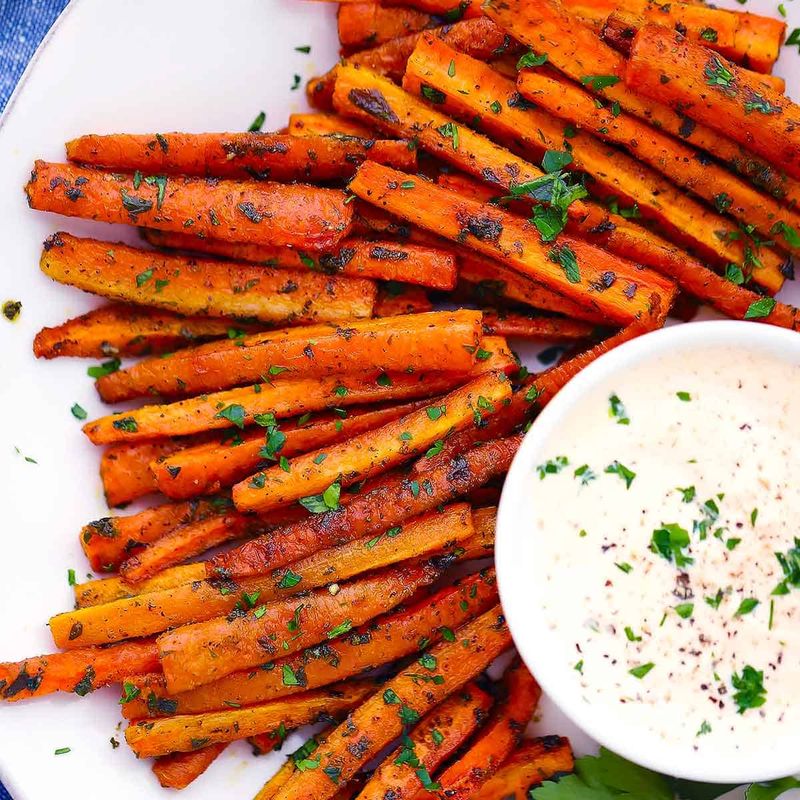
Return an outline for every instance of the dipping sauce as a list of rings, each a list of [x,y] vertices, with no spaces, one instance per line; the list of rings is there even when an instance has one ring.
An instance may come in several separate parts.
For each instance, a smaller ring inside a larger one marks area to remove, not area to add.
[[[603,382],[579,399],[546,442],[542,461],[530,476],[532,529],[539,558],[530,568],[551,640],[541,646],[555,647],[571,691],[612,719],[635,727],[657,747],[659,741],[719,755],[768,748],[775,739],[800,730],[800,508],[800,369],[762,352],[713,346],[658,357]]]

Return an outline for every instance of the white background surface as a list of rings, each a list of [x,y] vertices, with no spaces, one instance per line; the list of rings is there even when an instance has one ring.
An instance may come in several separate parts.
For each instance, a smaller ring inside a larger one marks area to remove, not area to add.
[[[82,434],[69,409],[77,401],[94,417],[103,413],[83,360],[67,359],[37,363],[30,350],[33,337],[42,326],[57,324],[98,304],[96,299],[43,278],[37,265],[43,239],[56,229],[131,241],[131,231],[29,211],[22,190],[35,157],[63,161],[63,142],[82,133],[244,130],[261,109],[267,112],[266,131],[284,126],[288,113],[305,108],[303,90],[290,91],[295,72],[305,78],[321,73],[336,61],[335,5],[291,0],[73,0],[40,50],[9,105],[0,128],[0,300],[21,299],[23,312],[14,325],[0,318],[0,498],[3,514],[0,553],[0,660],[13,660],[53,650],[45,620],[73,604],[66,571],[73,567],[81,581],[88,570],[76,537],[81,524],[107,514],[98,474],[99,453]],[[165,797],[145,761],[139,764],[126,745],[112,750],[109,737],[121,738],[117,688],[109,688],[83,699],[67,694],[0,707],[0,777],[17,800],[41,800],[46,797],[129,800]],[[250,798],[282,760],[281,755],[252,759],[247,746],[236,742],[182,798]],[[579,753],[591,744],[544,702],[541,731],[570,735]],[[788,77],[791,94],[800,70],[797,48],[787,48],[777,71]],[[800,0],[786,0],[789,28],[800,25]],[[751,0],[746,9],[777,15],[776,3]],[[311,55],[294,52],[298,45],[312,45]],[[55,748],[70,747],[71,753],[54,757]],[[301,739],[294,736],[284,749],[289,752]]]

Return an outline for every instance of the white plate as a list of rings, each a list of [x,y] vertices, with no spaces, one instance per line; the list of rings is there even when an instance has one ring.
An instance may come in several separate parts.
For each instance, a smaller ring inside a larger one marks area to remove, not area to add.
[[[73,0],[44,42],[7,109],[0,128],[0,300],[19,299],[24,304],[19,320],[12,325],[0,318],[0,357],[5,377],[0,384],[0,496],[4,523],[0,551],[0,659],[13,660],[53,650],[45,620],[73,604],[66,571],[73,567],[81,580],[88,570],[76,537],[81,524],[107,514],[98,476],[98,452],[83,435],[69,408],[77,401],[93,416],[103,413],[82,359],[36,362],[31,353],[32,338],[41,326],[57,324],[98,304],[94,298],[45,279],[36,267],[43,239],[56,228],[113,239],[132,238],[129,229],[84,223],[28,210],[21,188],[35,158],[64,160],[63,141],[86,132],[212,131],[245,129],[261,108],[267,112],[266,129],[282,127],[289,113],[306,107],[302,90],[290,91],[295,72],[305,78],[323,71],[337,60],[334,5],[283,0]],[[110,737],[122,738],[116,689],[104,689],[87,699],[61,695],[0,707],[0,777],[16,800],[38,800],[50,796],[96,800],[114,795],[115,800],[142,800],[165,797],[146,763],[138,763],[126,745],[112,750]],[[206,797],[251,798],[282,759],[277,754],[253,760],[246,745],[233,744],[197,783],[181,793],[186,799]],[[569,735],[580,753],[593,745],[545,703],[539,730]],[[792,48],[785,50],[778,73],[798,76],[798,53]],[[800,2],[786,1],[790,28],[800,25]],[[747,9],[776,14],[773,1],[751,0]],[[312,45],[310,56],[294,51],[299,45]],[[70,754],[54,756],[54,749],[70,746]]]

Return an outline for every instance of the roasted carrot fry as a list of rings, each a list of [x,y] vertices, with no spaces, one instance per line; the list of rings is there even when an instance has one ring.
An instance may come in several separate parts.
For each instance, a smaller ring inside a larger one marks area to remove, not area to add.
[[[481,9],[481,3],[470,0],[464,0],[456,6],[453,6],[451,0],[392,0],[392,5],[415,8],[435,16],[439,16],[450,21],[454,19],[469,19],[480,18],[483,13]]]
[[[149,466],[152,461],[169,456],[182,447],[176,440],[163,439],[151,442],[145,442],[134,444],[122,443],[108,447],[103,454],[100,465],[100,474],[107,504],[111,507],[122,505],[146,495],[158,491],[158,487]]]
[[[492,703],[492,697],[472,682],[454,694],[426,715],[402,740],[401,748],[386,757],[367,782],[359,796],[360,800],[384,800],[387,796],[397,800],[413,798],[433,783],[430,777],[438,767],[458,749],[485,717]],[[401,759],[409,749],[415,758],[411,761]],[[425,778],[427,786],[423,786],[421,778]]]
[[[388,240],[383,241],[352,238],[343,240],[334,252],[318,254],[284,248],[242,243],[223,242],[209,239],[199,239],[187,235],[151,230],[145,230],[145,238],[152,244],[161,247],[191,250],[231,259],[256,263],[266,266],[285,267],[300,270],[310,269],[326,274],[406,282],[439,289],[450,289],[454,286],[455,270],[452,256],[440,249]]]
[[[389,283],[378,287],[378,291],[372,315],[377,318],[392,317],[407,314],[413,314],[426,313],[433,310],[433,304],[424,288],[407,284]]]
[[[478,254],[459,251],[459,278],[472,286],[476,301],[481,304],[493,304],[511,301],[543,310],[562,313],[571,318],[600,323],[604,321],[604,317],[566,297],[550,290],[526,276],[505,267],[498,262]]]
[[[309,738],[300,748],[290,755],[281,767],[267,782],[259,791],[253,800],[273,800],[278,791],[297,770],[297,764],[310,757],[324,741],[332,726],[326,726],[323,730]]]
[[[443,797],[470,797],[500,766],[518,747],[526,726],[531,719],[541,693],[539,686],[523,664],[518,662],[509,668],[504,678],[507,689],[506,700],[494,713],[469,749],[437,778]]]
[[[276,661],[274,669],[237,672],[204,686],[182,693],[168,696],[163,675],[157,674],[141,678],[133,677],[130,682],[139,692],[122,706],[123,715],[130,719],[173,714],[192,714],[225,709],[234,705],[246,706],[333,683],[417,652],[421,644],[438,642],[446,634],[498,603],[494,570],[490,569],[464,577],[454,585],[443,588],[408,607],[385,615],[329,643],[322,649],[316,646]]]
[[[595,326],[585,322],[558,317],[540,315],[536,316],[530,316],[509,312],[484,312],[482,326],[485,334],[530,339],[537,339],[558,341],[582,340],[591,336],[595,330]]]
[[[282,600],[264,606],[231,621],[224,617],[183,627],[158,637],[159,655],[169,691],[173,693],[190,689],[213,681],[233,672],[262,664],[265,656],[288,655],[320,641],[333,638],[389,610],[438,577],[442,570],[429,563],[417,566],[398,567],[342,585],[338,593],[332,594],[325,588],[310,592],[301,600]]]
[[[394,475],[383,480],[370,490],[358,495],[342,509],[313,516],[309,519],[248,542],[235,549],[212,558],[208,563],[208,576],[241,577],[261,574],[296,561],[320,549],[362,537],[377,535],[406,520],[462,495],[484,484],[491,478],[506,471],[519,445],[519,439],[512,437],[473,448],[428,470],[420,481]]]
[[[138,356],[168,352],[199,342],[227,337],[232,325],[224,320],[200,317],[185,317],[165,311],[157,311],[121,304],[109,304],[54,327],[46,327],[37,333],[33,343],[34,354],[40,358],[54,358],[63,356],[84,357]],[[247,323],[239,326],[246,330],[264,328]]]
[[[349,715],[345,723],[336,728],[326,739],[324,751],[320,753],[320,769],[295,773],[276,795],[276,800],[299,800],[312,797],[316,800],[325,800],[335,795],[337,787],[328,776],[334,770],[340,785],[346,784],[360,767],[374,757],[403,730],[404,725],[412,724],[444,699],[473,678],[498,655],[510,646],[511,640],[501,611],[498,606],[458,630],[455,642],[444,642],[434,646],[426,655],[426,661],[433,666],[432,674],[447,676],[443,683],[418,683],[405,672],[398,675]],[[351,747],[356,741],[359,747]]]
[[[624,112],[615,113],[613,109],[598,108],[590,94],[564,79],[556,79],[532,70],[525,70],[518,76],[517,87],[523,96],[559,117],[574,123],[603,140],[623,147],[640,160],[662,173],[674,183],[687,189],[714,206],[720,211],[737,219],[745,225],[752,225],[763,239],[769,239],[773,232],[788,227],[794,232],[800,230],[800,214],[785,208],[777,201],[715,163],[703,158],[699,152]],[[783,247],[795,253],[800,253],[800,238],[793,234],[790,241],[798,243],[793,247],[785,240]],[[670,37],[670,31],[664,27],[664,37]]]
[[[206,771],[211,764],[227,747],[228,741],[203,747],[190,752],[169,754],[156,759],[152,768],[161,786],[165,788],[184,789]]]
[[[166,504],[128,516],[103,518],[89,523],[81,529],[80,542],[93,570],[104,572],[113,571],[132,553],[166,535],[177,527],[218,515],[231,508],[231,501],[227,498],[211,498],[176,504]]]
[[[697,124],[682,114],[677,114],[663,104],[634,93],[622,83],[625,67],[625,59],[601,41],[596,33],[571,14],[556,0],[536,0],[532,2],[513,2],[486,6],[486,13],[516,39],[533,48],[541,48],[543,40],[547,42],[548,63],[578,83],[585,78],[591,90],[611,102],[616,101],[627,111],[650,122],[664,132],[677,136],[721,160],[762,188],[793,207],[800,201],[800,183],[751,153],[732,139],[722,135],[707,126]],[[609,76],[611,80],[589,83],[591,76]]]
[[[246,425],[268,418],[263,415],[273,414],[277,419],[356,404],[404,400],[440,394],[463,383],[471,377],[498,370],[509,371],[515,369],[515,361],[504,348],[494,348],[492,358],[477,363],[469,373],[442,372],[419,374],[398,373],[380,374],[376,377],[348,376],[336,378],[286,379],[278,377],[252,387],[233,389],[167,404],[146,406],[126,413],[106,416],[86,424],[83,430],[94,444],[141,440],[162,436],[184,435],[203,431],[234,427],[241,429]]]
[[[242,240],[323,250],[333,247],[348,232],[352,213],[347,207],[344,194],[338,190],[263,182],[222,180],[209,182],[202,178],[157,176],[139,181],[136,176],[102,172],[69,164],[59,164],[37,161],[26,189],[29,205],[35,209],[84,218],[184,232],[189,226],[195,235],[234,241]]]
[[[478,118],[483,129],[508,142],[516,142],[532,153],[542,154],[547,150],[561,150],[564,146],[563,124],[521,98],[514,85],[480,62],[461,55],[437,42],[423,37],[409,62],[404,86],[423,95],[425,89],[439,92],[440,107],[462,118]],[[722,265],[732,262],[744,265],[751,245],[743,241],[739,227],[698,202],[688,198],[668,181],[623,153],[609,148],[587,133],[577,132],[569,140],[570,169],[582,170],[594,176],[596,187],[608,194],[620,195],[636,202],[642,214],[662,224],[679,240],[688,242]],[[775,292],[784,280],[780,270],[783,258],[768,248],[760,248],[757,255],[763,267],[757,270],[759,281]],[[500,103],[503,112],[497,115],[491,107],[494,102]],[[454,75],[450,77],[448,64],[452,61],[456,64]],[[481,85],[482,92],[469,91],[476,83]]]
[[[679,107],[685,115],[731,137],[752,151],[777,164],[791,176],[800,179],[800,145],[794,132],[800,123],[800,108],[782,94],[766,88],[724,57],[661,27],[649,24],[642,27],[633,40],[625,74],[626,87],[650,97],[658,96],[660,100],[674,109]]]
[[[170,355],[143,360],[130,367],[101,377],[95,385],[104,402],[113,403],[145,395],[178,396],[200,394],[239,385],[256,383],[265,376],[283,374],[287,377],[327,377],[346,374],[372,374],[383,372],[413,372],[439,370],[466,372],[474,365],[474,353],[479,345],[481,312],[461,310],[351,322],[347,326],[321,325],[297,327],[214,342]]]
[[[581,240],[561,235],[557,243],[545,245],[533,225],[495,207],[460,198],[456,194],[419,180],[406,184],[403,174],[366,161],[349,186],[355,194],[406,219],[491,257],[503,258],[509,266],[541,282],[549,288],[561,292],[616,321],[627,322],[643,308],[643,298],[653,292],[660,294],[668,306],[674,294],[674,285],[657,274],[615,257]]]
[[[410,9],[386,7],[377,2],[358,2],[340,5],[337,18],[339,40],[344,52],[351,52],[382,44],[396,38],[431,26],[434,22],[429,15]]]
[[[162,148],[152,134],[87,135],[66,143],[68,160],[103,168],[131,172],[135,170],[152,173],[172,174],[280,181],[303,181],[322,182],[349,178],[359,164],[368,158],[400,168],[416,170],[416,153],[406,142],[344,137],[313,136],[297,137],[285,134],[243,133],[170,133],[162,136],[168,147]]]
[[[140,593],[132,597],[63,613],[50,619],[50,628],[55,642],[62,648],[92,644],[101,644],[160,632],[170,627],[209,620],[242,607],[246,609],[338,581],[414,558],[442,554],[459,558],[461,548],[474,534],[469,506],[458,504],[419,518],[395,529],[392,536],[368,537],[315,553],[285,569],[238,584],[232,581],[194,581],[159,591]],[[482,530],[479,537],[486,543],[486,532]]]
[[[11,702],[61,691],[74,692],[80,696],[84,696],[95,689],[119,681],[123,676],[148,673],[160,669],[155,641],[150,640],[127,642],[107,648],[80,648],[67,653],[58,653],[30,658],[16,663],[0,663],[0,698]]]
[[[234,502],[240,510],[261,512],[300,499],[320,494],[319,502],[324,510],[338,507],[338,493],[342,487],[381,473],[427,450],[440,448],[446,436],[471,424],[482,425],[484,419],[509,400],[511,393],[510,383],[502,373],[480,377],[444,397],[434,406],[419,410],[328,449],[296,457],[289,462],[289,470],[272,467],[233,487]],[[337,498],[333,503],[325,500],[332,486],[336,487]]]
[[[352,136],[368,138],[374,134],[371,129],[365,126],[334,114],[314,113],[296,113],[289,116],[288,132],[295,136],[325,136],[329,135]]]
[[[292,422],[246,433],[233,442],[210,442],[167,453],[150,461],[148,474],[157,489],[175,500],[215,492],[253,473],[259,465],[283,456],[287,457],[336,442],[379,426],[421,406],[425,401],[416,401],[411,403],[374,408],[345,410],[311,419],[301,419]],[[142,443],[138,447],[147,448],[149,443]],[[133,448],[138,445],[115,445]]]
[[[208,745],[236,740],[258,733],[273,731],[281,725],[292,728],[312,722],[324,714],[334,714],[347,711],[374,690],[374,684],[365,681],[347,683],[286,699],[249,707],[199,715],[181,716],[132,724],[125,731],[126,742],[139,758],[158,756],[174,752],[189,752]]]
[[[253,317],[268,323],[302,323],[333,321],[370,316],[375,292],[374,284],[367,280],[317,274],[307,271],[290,271],[245,264],[154,253],[125,245],[78,238],[66,233],[56,233],[45,242],[40,264],[42,271],[54,280],[113,299],[148,305],[168,307],[186,314],[206,314],[225,317]]]
[[[476,792],[470,795],[474,800],[528,800],[530,789],[545,781],[572,771],[574,766],[572,751],[568,740],[558,736],[548,736],[522,744],[494,775],[484,782]]]

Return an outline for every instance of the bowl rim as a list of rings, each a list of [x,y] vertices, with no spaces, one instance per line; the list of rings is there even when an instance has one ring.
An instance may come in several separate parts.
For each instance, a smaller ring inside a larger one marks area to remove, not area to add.
[[[524,530],[524,508],[533,464],[538,463],[537,455],[563,418],[586,393],[610,376],[662,354],[691,348],[729,345],[774,355],[800,367],[800,334],[792,330],[744,321],[711,320],[662,328],[631,340],[602,355],[573,377],[542,410],[526,433],[508,472],[499,503],[496,528],[495,559],[500,599],[512,637],[521,657],[554,704],[576,725],[602,746],[646,768],[679,778],[703,782],[732,784],[772,780],[800,772],[800,754],[792,743],[797,739],[789,730],[779,741],[787,743],[782,748],[772,741],[768,749],[758,751],[750,762],[742,749],[733,760],[728,752],[722,755],[707,751],[688,758],[684,749],[679,756],[667,746],[654,752],[638,747],[637,728],[609,718],[603,707],[584,704],[563,678],[566,673],[556,657],[547,657],[545,626],[529,600],[530,577],[525,574],[527,560],[519,558],[519,533]]]

